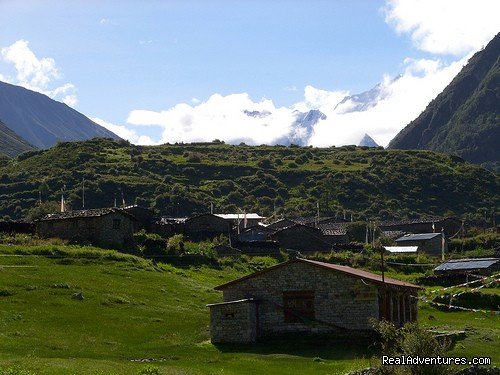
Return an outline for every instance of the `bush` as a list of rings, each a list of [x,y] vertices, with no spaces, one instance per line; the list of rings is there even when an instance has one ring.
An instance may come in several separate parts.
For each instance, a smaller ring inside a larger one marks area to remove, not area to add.
[[[184,253],[184,239],[182,234],[176,234],[168,239],[167,244],[167,253],[173,255],[180,255]]]
[[[268,158],[263,158],[259,160],[257,164],[260,168],[267,169],[272,168],[273,165],[272,164],[271,160]]]
[[[415,357],[445,357],[445,353],[450,347],[450,342],[440,342],[428,331],[423,330],[415,323],[407,323],[401,328],[397,328],[394,324],[383,321],[372,322],[375,330],[380,335],[383,354],[392,357],[408,356]],[[380,364],[374,373],[387,374],[437,375],[454,374],[455,370],[453,366],[445,365],[415,365],[385,366]]]
[[[138,375],[157,375],[161,374],[160,369],[157,367],[152,365],[148,365],[146,366],[138,372]]]
[[[197,153],[188,153],[187,158],[186,158],[188,162],[193,163],[201,163],[201,155]]]

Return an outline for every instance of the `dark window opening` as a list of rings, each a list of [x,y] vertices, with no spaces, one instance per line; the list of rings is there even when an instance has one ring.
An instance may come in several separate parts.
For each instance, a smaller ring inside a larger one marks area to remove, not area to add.
[[[113,219],[113,229],[120,229],[121,221],[120,219]]]
[[[285,323],[304,323],[310,320],[315,320],[314,301],[314,291],[287,291],[283,293],[284,319]]]

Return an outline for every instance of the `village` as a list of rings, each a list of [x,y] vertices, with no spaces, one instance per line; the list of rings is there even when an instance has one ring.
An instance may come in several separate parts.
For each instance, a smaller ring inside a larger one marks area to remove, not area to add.
[[[0,223],[0,229],[11,234],[18,232],[27,233],[44,238],[58,238],[74,244],[92,245],[140,255],[158,262],[184,259],[184,266],[195,258],[184,252],[167,253],[169,238],[176,238],[191,242],[214,241],[213,250],[217,259],[262,256],[282,259],[286,253],[286,260],[273,266],[217,286],[216,291],[222,291],[222,302],[214,301],[206,306],[210,309],[210,335],[212,344],[229,344],[254,343],[292,333],[306,333],[316,335],[330,334],[336,337],[364,338],[373,336],[373,320],[390,322],[398,327],[418,320],[418,303],[423,286],[383,275],[389,263],[384,263],[384,254],[392,260],[410,255],[432,259],[436,265],[430,278],[444,285],[496,281],[500,270],[500,257],[467,258],[459,259],[450,256],[448,241],[466,236],[466,228],[463,221],[452,217],[408,220],[354,223],[343,217],[312,217],[290,218],[267,218],[255,213],[217,213],[213,212],[185,217],[156,217],[152,210],[136,205],[95,209],[67,210],[61,204],[61,212],[50,213],[31,223],[20,222]],[[381,264],[376,273],[342,264],[315,260],[321,254],[333,254],[347,251],[363,255],[368,247],[381,255]]]

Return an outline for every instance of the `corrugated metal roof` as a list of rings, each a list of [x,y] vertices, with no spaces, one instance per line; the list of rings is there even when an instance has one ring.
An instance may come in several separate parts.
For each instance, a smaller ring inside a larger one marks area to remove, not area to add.
[[[500,261],[500,258],[478,258],[476,259],[469,259],[451,260],[440,265],[434,269],[435,271],[458,270],[464,270],[483,269],[487,268],[495,264]]]
[[[382,284],[382,276],[374,273],[345,266],[300,258],[296,258],[279,264],[243,277],[215,287],[216,290],[222,290],[227,287],[238,283],[244,280],[249,279],[278,268],[284,267],[292,263],[300,262],[334,271],[339,272],[371,282]],[[394,279],[385,276],[384,280],[384,284],[409,288],[420,289],[421,287],[413,284]]]
[[[412,253],[417,252],[418,248],[418,246],[384,246],[384,249],[389,252],[392,253]]]
[[[441,236],[441,233],[422,233],[420,234],[407,234],[395,240],[396,242],[403,241],[411,241],[428,240],[434,238],[438,236]]]
[[[243,221],[246,215],[246,219],[256,220],[265,219],[265,217],[258,215],[260,214],[254,213],[247,213],[245,214],[241,213],[239,214],[214,214],[217,216],[227,220],[237,220],[239,219]]]

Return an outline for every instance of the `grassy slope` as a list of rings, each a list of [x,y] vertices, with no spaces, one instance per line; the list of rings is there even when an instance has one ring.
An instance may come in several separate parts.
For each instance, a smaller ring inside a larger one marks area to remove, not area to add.
[[[484,215],[484,208],[499,206],[499,177],[479,167],[449,156],[427,151],[409,151],[357,148],[353,146],[323,149],[274,146],[233,146],[221,144],[187,145],[168,145],[145,147],[133,146],[108,140],[95,140],[85,142],[65,143],[51,149],[29,154],[0,167],[0,214],[20,218],[37,203],[40,189],[44,201],[59,201],[62,186],[66,186],[66,198],[75,209],[81,208],[81,180],[85,178],[86,207],[112,206],[115,198],[120,202],[122,189],[127,203],[136,203],[154,208],[163,215],[186,215],[207,211],[212,201],[217,212],[234,211],[238,208],[270,215],[274,208],[289,215],[314,215],[319,201],[322,215],[342,215],[344,210],[353,211],[355,220],[375,216],[381,219],[421,215]]]
[[[341,343],[324,342],[312,344],[299,339],[295,341],[279,341],[266,345],[234,347],[216,347],[210,344],[208,331],[209,315],[205,304],[221,300],[221,295],[213,290],[213,286],[249,272],[248,266],[218,270],[207,268],[180,269],[170,266],[155,266],[137,258],[112,253],[99,259],[90,259],[96,252],[69,247],[40,246],[29,249],[30,256],[20,257],[4,256],[23,251],[21,247],[0,245],[0,367],[19,365],[41,374],[135,374],[146,366],[134,360],[152,358],[164,374],[213,374],[296,373],[340,374],[352,369],[366,367],[374,349],[354,347]],[[457,345],[450,354],[472,356],[491,356],[496,364],[500,364],[500,319],[498,315],[461,312],[451,313],[441,312],[427,306],[420,306],[420,323],[425,326],[468,330],[468,337]],[[59,254],[60,250],[80,257],[62,259],[37,256],[32,254]],[[84,301],[72,299],[72,294],[83,291]],[[429,321],[429,314],[436,318]]]
[[[334,373],[366,365],[366,361],[352,359],[357,349],[344,349],[335,352],[330,346],[316,348],[298,348],[289,343],[284,352],[271,347],[258,348],[248,347],[240,351],[233,348],[217,348],[209,343],[207,303],[219,301],[221,296],[211,288],[216,285],[240,275],[242,271],[230,269],[223,272],[211,269],[183,270],[167,266],[157,268],[146,262],[101,260],[97,261],[86,259],[60,260],[41,257],[4,257],[0,258],[1,265],[36,266],[32,267],[0,267],[0,274],[0,321],[0,366],[12,366],[17,364],[41,374],[95,374],[99,373],[135,374],[146,365],[132,360],[151,358],[161,361],[153,363],[167,373],[283,373]],[[72,299],[72,293],[83,291],[85,299],[81,301]],[[327,358],[326,363],[313,361],[314,357]],[[340,357],[337,362],[327,359]],[[12,250],[4,246],[0,251]]]

